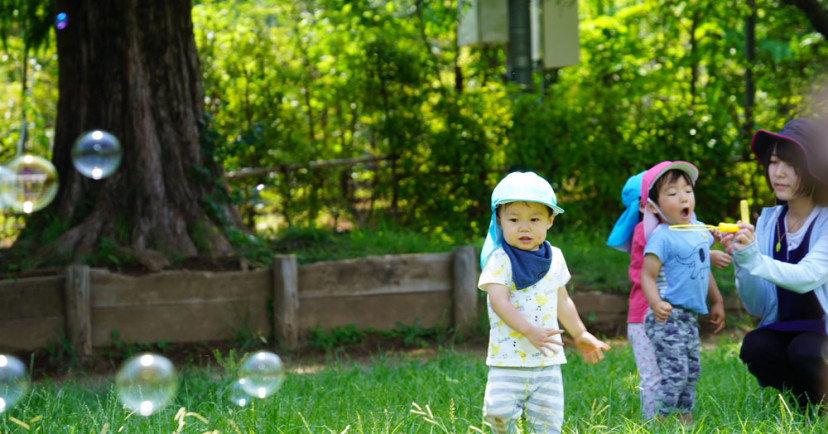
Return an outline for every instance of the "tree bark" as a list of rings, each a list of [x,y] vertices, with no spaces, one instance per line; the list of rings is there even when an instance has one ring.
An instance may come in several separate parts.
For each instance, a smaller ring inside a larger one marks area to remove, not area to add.
[[[57,197],[46,213],[32,218],[30,225],[45,227],[55,218],[70,228],[41,251],[42,255],[70,255],[77,260],[95,250],[104,236],[113,239],[119,246],[137,251],[156,250],[168,256],[221,255],[229,253],[232,249],[221,229],[230,226],[242,228],[240,215],[230,204],[219,164],[214,162],[208,145],[200,142],[200,123],[202,119],[203,91],[192,25],[190,0],[57,0],[58,9],[69,16],[68,27],[57,32],[59,72],[59,95],[53,162],[58,171],[60,187]],[[96,181],[86,178],[76,171],[71,160],[71,149],[75,139],[85,132],[94,129],[106,130],[119,138],[124,152],[121,166],[111,177]]]

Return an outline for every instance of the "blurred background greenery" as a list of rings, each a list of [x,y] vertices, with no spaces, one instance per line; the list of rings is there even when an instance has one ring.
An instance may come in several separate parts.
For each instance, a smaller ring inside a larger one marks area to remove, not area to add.
[[[231,194],[255,239],[239,234],[234,243],[242,250],[301,248],[294,240],[332,239],[353,231],[381,240],[386,252],[418,250],[393,244],[380,234],[420,234],[428,251],[456,244],[480,244],[489,219],[489,197],[494,184],[510,170],[533,170],[551,181],[566,212],[556,221],[553,233],[599,247],[622,210],[619,191],[627,177],[662,160],[689,160],[701,169],[697,190],[697,216],[705,222],[735,221],[739,199],[748,198],[754,213],[773,199],[751,154],[750,138],[757,127],[777,131],[793,116],[814,116],[825,107],[819,93],[826,83],[828,44],[803,11],[783,1],[689,0],[587,0],[579,2],[581,63],[558,71],[551,80],[539,73],[529,93],[504,80],[504,46],[458,47],[456,40],[458,1],[194,0],[192,14],[204,88],[204,142],[226,171]],[[16,155],[22,114],[28,115],[29,149],[48,158],[55,123],[57,94],[57,57],[54,43],[24,53],[23,29],[11,19],[5,28],[7,38],[0,54],[0,158],[5,161]],[[7,245],[26,222],[20,217],[6,216],[2,225]],[[746,106],[745,72],[750,71],[756,88],[753,106]],[[746,41],[746,23],[755,12],[755,46]],[[274,168],[246,178],[233,176],[243,168]],[[29,97],[20,97],[24,61],[28,70]],[[346,164],[315,167],[310,162],[357,159]],[[342,256],[327,250],[320,259]],[[360,248],[341,248],[348,255]]]

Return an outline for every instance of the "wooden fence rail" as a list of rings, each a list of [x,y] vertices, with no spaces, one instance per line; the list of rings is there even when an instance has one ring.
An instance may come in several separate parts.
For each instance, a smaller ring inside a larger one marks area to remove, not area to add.
[[[397,156],[364,156],[351,158],[331,160],[310,161],[306,164],[299,164],[287,165],[263,168],[245,168],[225,173],[225,179],[237,179],[265,175],[282,172],[290,172],[305,169],[314,169],[345,166],[352,166],[358,164],[374,163],[383,161],[396,160]]]
[[[358,328],[393,329],[399,323],[427,328],[441,326],[452,327],[460,334],[470,333],[478,325],[477,255],[474,247],[458,247],[451,253],[418,254],[373,257],[298,266],[295,256],[276,256],[270,269],[228,272],[168,271],[141,276],[127,276],[85,266],[70,266],[60,275],[0,281],[0,351],[32,351],[67,338],[82,361],[91,356],[94,348],[113,344],[113,331],[124,342],[195,342],[233,339],[239,332],[277,336],[285,348],[298,347],[312,326],[328,331],[333,327],[351,325]],[[573,293],[573,298],[585,323],[592,331],[609,335],[623,334],[626,326],[627,296],[595,293]],[[732,295],[725,298],[728,314],[744,314],[737,296]],[[708,326],[703,318],[699,326]]]
[[[311,327],[325,329],[352,324],[360,328],[393,329],[398,322],[408,325],[416,323],[423,327],[449,326],[464,334],[477,324],[476,253],[474,247],[460,247],[449,253],[384,256],[298,266],[294,256],[276,256],[271,269],[232,272],[168,271],[141,276],[127,276],[85,266],[68,266],[62,275],[0,281],[0,350],[34,350],[67,338],[82,359],[91,356],[93,348],[113,343],[113,331],[123,342],[192,342],[231,339],[240,332],[268,335],[273,331],[286,348],[296,347]]]

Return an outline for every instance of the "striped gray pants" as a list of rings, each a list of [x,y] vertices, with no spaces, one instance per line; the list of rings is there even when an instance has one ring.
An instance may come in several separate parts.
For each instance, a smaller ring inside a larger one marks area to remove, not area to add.
[[[525,410],[526,420],[525,433],[560,433],[563,421],[564,407],[563,385],[560,364],[554,366],[525,368],[515,367],[490,367],[484,399],[483,413],[494,433],[512,433],[517,431],[517,422]]]

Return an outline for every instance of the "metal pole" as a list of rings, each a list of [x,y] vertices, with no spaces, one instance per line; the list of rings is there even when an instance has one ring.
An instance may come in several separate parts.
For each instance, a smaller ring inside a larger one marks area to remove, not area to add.
[[[508,0],[508,28],[509,40],[506,47],[507,67],[507,76],[509,80],[521,85],[527,93],[532,90],[531,37],[530,0]]]
[[[753,128],[752,113],[752,106],[754,105],[755,91],[755,85],[752,76],[752,71],[755,55],[755,27],[757,15],[755,0],[748,0],[747,3],[750,11],[745,20],[745,58],[746,62],[745,77],[745,94],[744,101],[745,121],[744,128],[746,132],[750,132]]]

